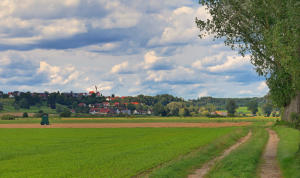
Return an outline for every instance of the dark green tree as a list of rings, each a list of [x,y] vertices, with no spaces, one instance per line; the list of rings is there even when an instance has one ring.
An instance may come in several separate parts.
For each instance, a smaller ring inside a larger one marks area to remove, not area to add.
[[[0,111],[3,110],[4,107],[2,103],[0,101]]]
[[[179,115],[184,117],[189,116],[190,116],[190,113],[188,109],[186,108],[180,108],[179,111]]]
[[[127,106],[127,107],[132,113],[136,108],[137,107],[133,104],[129,103]]]
[[[256,114],[258,111],[258,103],[255,101],[250,101],[247,105],[248,110],[250,110],[252,114]]]
[[[271,114],[273,110],[273,108],[272,104],[268,103],[265,103],[262,107],[262,111],[264,115],[269,117]]]
[[[207,35],[213,35],[215,39],[225,39],[225,45],[229,46],[233,49],[237,49],[242,56],[250,54],[251,62],[255,67],[258,74],[265,77],[270,90],[271,98],[275,105],[279,107],[284,107],[288,105],[292,99],[300,89],[300,14],[300,5],[299,0],[245,0],[200,0],[200,3],[206,7],[212,18],[206,20],[196,19],[197,25],[201,32],[199,36],[202,38]]]
[[[22,98],[19,102],[19,104],[20,108],[29,109],[30,107],[30,106],[26,98]]]
[[[167,112],[165,107],[160,103],[156,103],[153,107],[153,114],[157,116],[166,116],[168,112]]]
[[[238,107],[235,102],[234,100],[230,99],[227,104],[226,106],[226,110],[227,110],[229,116],[234,116],[235,113],[237,108],[238,108]]]

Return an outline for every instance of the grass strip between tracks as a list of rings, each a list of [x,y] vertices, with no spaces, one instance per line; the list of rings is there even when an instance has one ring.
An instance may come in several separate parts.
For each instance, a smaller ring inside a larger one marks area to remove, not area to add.
[[[267,131],[263,128],[253,128],[253,134],[249,141],[240,146],[240,147],[233,151],[226,157],[215,165],[211,170],[206,177],[213,178],[241,178],[239,177],[247,178],[251,178],[258,177],[258,169],[261,161],[261,157],[268,139],[268,135]]]
[[[201,167],[204,163],[220,155],[224,150],[232,145],[242,137],[248,133],[249,129],[245,127],[246,128],[240,128],[235,131],[216,140],[212,143],[208,145],[201,147],[186,155],[177,158],[163,164],[151,170],[150,169],[151,173],[144,172],[144,176],[150,173],[149,177],[170,177],[174,178],[185,177],[191,173],[196,169]],[[143,177],[142,174],[137,177]]]

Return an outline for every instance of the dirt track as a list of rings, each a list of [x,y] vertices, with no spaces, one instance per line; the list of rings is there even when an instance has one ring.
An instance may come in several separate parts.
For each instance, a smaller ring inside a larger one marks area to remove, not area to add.
[[[250,131],[246,136],[242,138],[236,143],[229,148],[225,150],[223,154],[221,156],[217,157],[210,161],[204,164],[201,168],[196,170],[193,174],[189,175],[188,178],[200,178],[204,177],[215,164],[217,162],[221,160],[228,155],[234,150],[239,147],[239,146],[247,141],[252,136],[252,132]]]
[[[268,128],[269,135],[269,139],[263,155],[263,159],[264,163],[261,166],[261,172],[260,174],[261,178],[280,178],[281,176],[281,174],[276,157],[277,153],[277,148],[279,140],[278,136],[277,136],[276,132]]]
[[[56,123],[46,126],[47,125],[33,124],[0,124],[0,128],[142,128],[149,127],[153,128],[168,127],[186,127],[190,128],[194,127],[199,128],[210,128],[223,127],[240,126],[244,126],[251,125],[251,122],[239,122],[235,123],[225,122],[223,123]]]

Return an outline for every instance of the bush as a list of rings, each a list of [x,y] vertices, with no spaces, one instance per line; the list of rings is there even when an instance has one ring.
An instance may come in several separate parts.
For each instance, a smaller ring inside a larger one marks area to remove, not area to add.
[[[2,117],[1,115],[1,120],[15,120],[16,117],[12,115],[3,115]]]
[[[292,112],[294,113],[291,113],[291,120],[294,125],[295,128],[300,128],[300,114],[296,113]]]
[[[70,117],[71,116],[71,112],[67,110],[64,111],[58,115],[61,117]]]
[[[28,113],[26,112],[23,113],[23,118],[27,118],[28,117]]]

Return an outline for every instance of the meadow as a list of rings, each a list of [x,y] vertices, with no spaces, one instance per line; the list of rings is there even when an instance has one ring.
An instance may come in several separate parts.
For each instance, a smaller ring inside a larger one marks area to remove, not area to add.
[[[102,177],[130,177],[152,168],[160,164],[186,154],[200,147],[211,144],[217,139],[236,131],[238,128],[229,127],[227,128],[134,128],[126,129],[122,128],[112,129],[0,129],[0,177]]]
[[[289,178],[299,178],[300,176],[300,131],[295,129],[282,126],[279,126],[274,128],[274,129],[278,134],[280,138],[280,141],[278,147],[278,160],[280,164],[280,167],[283,173],[283,176]]]
[[[185,122],[190,123],[213,122],[255,122],[253,123],[262,122],[260,123],[274,122],[280,118],[276,117],[266,117],[262,116],[250,117],[217,117],[213,118],[205,117],[161,117],[150,116],[146,117],[114,117],[92,118],[66,118],[54,117],[50,117],[50,123],[136,123],[159,122]],[[39,118],[17,118],[14,120],[1,120],[0,118],[0,124],[19,123],[39,123],[41,119]]]
[[[82,128],[20,129],[0,129],[0,177],[147,177],[162,178],[166,177],[179,178],[186,177],[207,162],[218,156],[251,130],[253,134],[249,140],[213,166],[207,177],[217,178],[222,177],[257,177],[262,162],[261,157],[268,139],[268,134],[265,128],[270,127],[275,130],[280,138],[277,159],[284,178],[299,178],[300,160],[299,148],[300,140],[300,131],[285,126],[273,125],[278,118],[256,117],[211,118],[201,117],[153,117],[125,118],[50,118],[51,123],[132,123],[179,122],[183,123],[232,122],[252,122],[251,126],[212,128],[100,128]],[[0,124],[11,123],[39,123],[41,118],[18,118],[14,120],[0,120]]]

